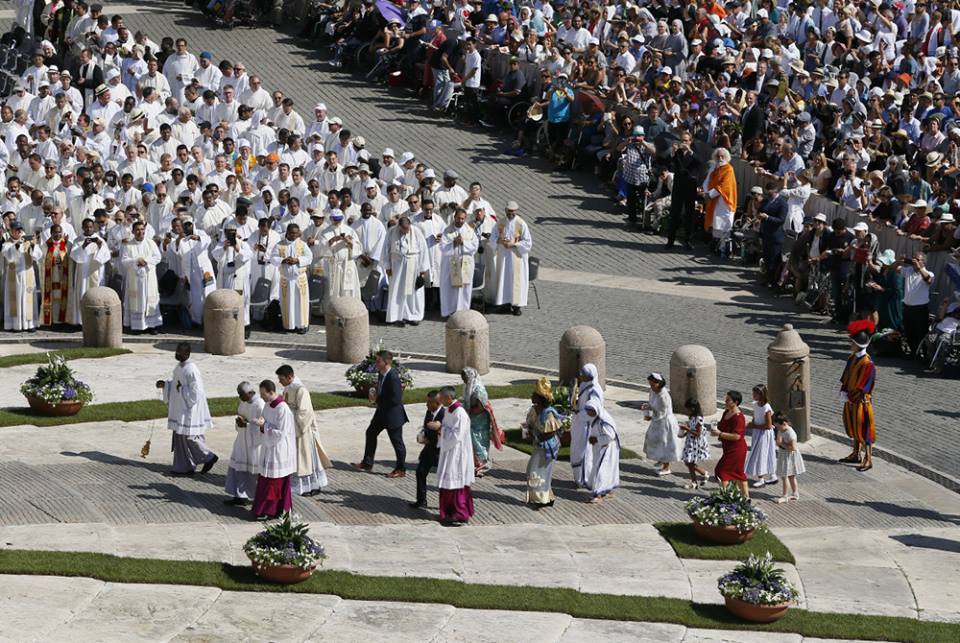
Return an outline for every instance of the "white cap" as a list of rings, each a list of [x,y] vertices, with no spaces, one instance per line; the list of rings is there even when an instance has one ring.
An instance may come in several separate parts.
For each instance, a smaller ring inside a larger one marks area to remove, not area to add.
[[[756,13],[756,17],[759,18],[768,18],[769,16],[768,12],[764,9],[760,8]]]
[[[371,179],[367,180],[364,184],[364,189],[377,188],[377,182]]]
[[[334,117],[329,119],[328,120],[330,124],[342,125],[343,123],[342,119],[338,117]]]
[[[505,206],[505,210],[515,211],[519,210],[519,206],[516,201],[511,201],[507,202]]]
[[[431,169],[426,169],[423,174],[424,178],[436,178],[435,170]]]
[[[859,231],[868,232],[869,228],[866,222],[862,221],[853,226],[853,231]]]
[[[105,77],[108,81],[114,78],[120,77],[120,72],[116,68],[112,68],[106,72]]]
[[[320,102],[315,105],[314,110],[317,111],[321,110],[326,111],[327,109],[326,105],[324,103]]]
[[[410,161],[414,160],[415,158],[414,154],[410,152],[403,152],[398,160],[401,165],[405,164]]]
[[[822,222],[825,223],[827,222],[827,216],[823,213],[818,213],[812,218],[816,221]]]
[[[383,151],[382,156],[385,157],[391,157],[391,158],[395,157],[394,149],[390,148],[385,148]]]
[[[660,70],[660,74],[672,75],[673,71],[671,67],[669,66],[665,66]]]

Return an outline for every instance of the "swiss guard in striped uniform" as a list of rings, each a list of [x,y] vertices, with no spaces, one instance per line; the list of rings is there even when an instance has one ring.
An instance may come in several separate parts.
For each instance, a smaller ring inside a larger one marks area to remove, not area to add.
[[[842,375],[840,396],[843,403],[843,421],[847,435],[851,438],[853,450],[851,454],[839,461],[846,463],[859,463],[857,470],[862,472],[872,468],[872,449],[876,433],[872,396],[876,378],[876,366],[866,351],[876,327],[871,320],[859,320],[849,324],[847,330],[852,343],[851,352]]]

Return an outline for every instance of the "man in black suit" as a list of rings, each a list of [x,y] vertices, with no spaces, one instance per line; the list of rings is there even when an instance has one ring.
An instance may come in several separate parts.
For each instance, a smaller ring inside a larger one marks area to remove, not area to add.
[[[787,211],[787,203],[785,198],[779,194],[779,184],[771,182],[766,185],[767,198],[761,205],[758,217],[761,221],[760,231],[767,284],[772,287],[776,286],[782,266],[782,253],[784,241],[784,232],[783,225],[786,219]]]
[[[764,135],[765,115],[763,107],[758,104],[757,95],[757,91],[750,91],[745,95],[746,105],[741,113],[741,135],[742,143],[745,149],[753,138]]]
[[[671,192],[670,219],[669,217],[667,250],[674,246],[678,229],[683,226],[686,236],[684,243],[685,249],[692,249],[692,242],[695,237],[695,213],[697,190],[700,184],[702,163],[693,151],[693,140],[689,131],[683,131],[680,135],[679,143],[674,145],[673,153],[670,159],[670,166],[674,174],[673,186]]]
[[[105,83],[102,69],[93,61],[93,54],[92,50],[88,48],[84,48],[80,52],[76,67],[72,75],[75,87],[82,93],[84,100],[84,109],[91,105],[95,99],[94,93],[97,87]]]
[[[416,474],[416,501],[408,504],[412,508],[417,509],[426,508],[427,478],[430,470],[437,465],[439,457],[439,432],[444,414],[444,410],[439,398],[439,391],[433,390],[427,393],[426,410],[422,432],[422,440],[423,448],[420,453]]]
[[[366,431],[366,441],[363,461],[352,465],[358,471],[372,471],[378,436],[385,429],[396,453],[396,468],[386,476],[392,478],[405,478],[405,461],[406,451],[402,436],[402,427],[408,420],[403,404],[403,391],[398,372],[392,368],[393,356],[391,352],[383,350],[377,353],[375,366],[379,374],[377,388],[369,390],[369,400],[376,403],[376,411]]]

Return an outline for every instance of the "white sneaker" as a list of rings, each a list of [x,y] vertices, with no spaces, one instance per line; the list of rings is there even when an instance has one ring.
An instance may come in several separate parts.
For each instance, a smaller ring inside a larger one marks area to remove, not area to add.
[[[773,476],[772,478],[769,478],[765,480],[766,484],[773,484],[777,482],[779,480],[777,476]]]
[[[669,469],[660,469],[656,472],[658,476],[662,476],[671,475],[672,471]]]
[[[766,482],[762,479],[755,481],[751,486],[751,487],[756,488],[761,488],[765,486]]]

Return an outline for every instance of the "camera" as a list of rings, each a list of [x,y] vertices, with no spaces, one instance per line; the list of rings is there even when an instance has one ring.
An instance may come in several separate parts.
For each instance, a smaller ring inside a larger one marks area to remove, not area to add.
[[[232,245],[237,245],[237,230],[225,230],[225,236],[228,242]]]

